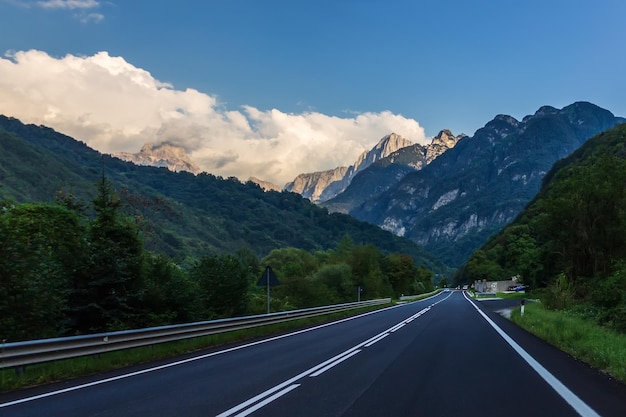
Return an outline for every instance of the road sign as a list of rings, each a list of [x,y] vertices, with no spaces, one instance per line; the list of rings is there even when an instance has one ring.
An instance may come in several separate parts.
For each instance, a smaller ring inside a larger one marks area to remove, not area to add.
[[[259,279],[257,283],[257,286],[276,286],[280,284],[279,280],[278,279],[270,266],[267,266],[265,271],[263,274]]]

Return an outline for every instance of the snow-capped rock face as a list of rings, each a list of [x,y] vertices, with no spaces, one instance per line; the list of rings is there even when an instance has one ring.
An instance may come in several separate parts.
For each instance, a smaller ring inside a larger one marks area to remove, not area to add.
[[[138,153],[119,152],[112,155],[118,158],[138,165],[164,167],[176,172],[185,171],[197,174],[203,171],[191,160],[184,148],[174,145],[168,143],[164,143],[157,145],[150,143],[146,143]]]

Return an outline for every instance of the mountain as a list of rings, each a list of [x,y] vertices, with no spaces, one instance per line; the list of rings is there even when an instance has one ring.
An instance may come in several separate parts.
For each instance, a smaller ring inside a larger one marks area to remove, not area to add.
[[[331,214],[295,193],[263,191],[259,186],[249,181],[244,184],[233,178],[226,179],[206,173],[173,172],[165,168],[137,165],[97,152],[81,142],[43,126],[26,125],[14,118],[0,116],[0,200],[11,199],[17,202],[52,202],[58,197],[89,203],[96,193],[95,184],[104,174],[112,183],[127,213],[141,224],[146,248],[156,253],[163,253],[181,263],[193,262],[205,255],[231,253],[246,247],[260,256],[264,256],[274,249],[292,247],[313,251],[334,248],[349,234],[355,244],[373,244],[386,253],[399,252],[412,256],[415,262],[435,272],[445,273],[446,267],[410,240],[398,237],[373,225],[359,221],[347,215]]]
[[[277,185],[270,182],[261,180],[255,177],[249,177],[248,181],[258,185],[260,187],[265,191],[272,191],[281,192],[281,187]]]
[[[626,299],[626,288],[625,283],[626,261],[626,219],[624,212],[626,201],[626,124],[620,124],[612,129],[595,136],[568,157],[557,162],[545,176],[539,193],[510,224],[493,236],[474,253],[455,277],[458,283],[470,283],[478,279],[490,280],[502,277],[519,276],[522,281],[533,288],[544,287],[563,272],[571,284],[576,287],[575,294],[593,302],[601,301],[602,308],[623,306]],[[622,331],[626,331],[626,311],[622,307],[620,311]],[[620,268],[623,272],[617,274],[618,279],[612,282],[609,276]],[[614,314],[608,317],[611,321],[616,318]],[[621,276],[621,286],[617,283]],[[614,305],[606,305],[611,300]]]
[[[375,224],[400,236],[404,236],[423,246],[432,253],[436,253],[448,265],[457,266],[465,262],[471,253],[516,216],[540,189],[542,179],[554,163],[570,154],[592,136],[625,121],[608,111],[586,102],[578,102],[560,109],[548,106],[541,107],[535,114],[524,117],[522,121],[500,114],[470,137],[462,138],[457,144],[419,171],[408,173],[386,191],[373,197],[349,212],[353,217]]]
[[[340,167],[330,170],[299,175],[291,182],[285,185],[284,190],[300,194],[304,197],[316,202],[328,200],[340,193],[348,186],[355,175],[375,162],[388,156],[399,149],[412,145],[412,142],[395,133],[391,133],[380,140],[371,150],[363,152],[358,158],[354,164],[348,167]]]
[[[184,171],[198,174],[202,171],[191,159],[183,147],[182,147],[165,142],[158,145],[150,143],[145,144],[138,153],[132,153],[122,152],[114,153],[113,156],[132,163],[139,165],[159,167],[165,167],[176,172]]]
[[[347,188],[342,192],[330,200],[320,203],[333,212],[348,213],[368,200],[374,199],[397,183],[407,174],[423,168],[449,149],[454,147],[465,135],[454,136],[448,129],[440,131],[432,140],[430,144],[425,146],[417,144],[404,147],[373,163],[354,176]]]

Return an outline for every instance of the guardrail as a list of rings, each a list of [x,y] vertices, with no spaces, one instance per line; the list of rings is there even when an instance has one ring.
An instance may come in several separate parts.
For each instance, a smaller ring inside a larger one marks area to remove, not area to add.
[[[259,315],[182,324],[77,336],[20,342],[4,343],[0,345],[0,369],[23,366],[50,361],[109,352],[117,350],[150,345],[254,327],[279,323],[302,318],[306,318],[358,308],[392,303],[388,298],[305,309]]]

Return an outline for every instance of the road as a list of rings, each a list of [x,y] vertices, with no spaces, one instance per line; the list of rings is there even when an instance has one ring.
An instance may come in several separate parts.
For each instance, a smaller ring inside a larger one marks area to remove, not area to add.
[[[225,347],[184,358],[80,380],[19,391],[0,396],[0,416],[64,416],[116,416],[199,416],[240,417],[247,416],[514,416],[626,416],[626,388],[528,334],[492,311],[497,306],[470,301],[461,291],[449,291],[429,299],[402,305],[306,330],[244,344]]]

